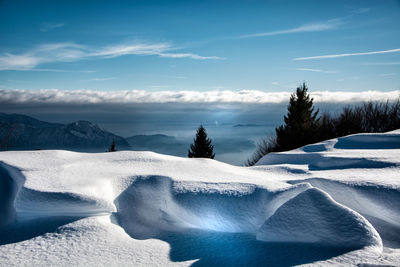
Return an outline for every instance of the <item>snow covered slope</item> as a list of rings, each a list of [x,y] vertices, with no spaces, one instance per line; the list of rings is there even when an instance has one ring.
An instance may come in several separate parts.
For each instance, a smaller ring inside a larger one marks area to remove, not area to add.
[[[345,137],[307,146],[289,152],[270,154],[261,159],[255,167],[238,167],[207,159],[190,159],[167,156],[149,152],[122,152],[91,154],[56,150],[0,152],[0,265],[112,265],[197,265],[201,266],[220,265],[241,265],[288,266],[305,264],[320,265],[356,265],[377,264],[400,265],[400,130],[385,134],[362,134]]]

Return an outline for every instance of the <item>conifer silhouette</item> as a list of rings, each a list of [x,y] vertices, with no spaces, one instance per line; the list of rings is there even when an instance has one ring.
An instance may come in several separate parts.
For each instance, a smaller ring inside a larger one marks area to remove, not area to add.
[[[207,158],[214,159],[215,155],[215,153],[213,153],[213,145],[211,145],[211,141],[212,140],[207,137],[206,129],[202,126],[204,125],[200,125],[200,126],[197,130],[195,139],[194,140],[193,144],[190,145],[190,148],[188,152],[188,157],[191,158]]]
[[[314,112],[313,102],[313,98],[310,98],[306,84],[304,83],[298,87],[297,86],[296,92],[291,95],[290,101],[288,107],[288,112],[284,119],[285,124],[275,129],[277,137],[275,151],[285,151],[293,149],[315,142],[318,135],[319,122],[319,118],[317,118],[318,110]]]
[[[109,149],[108,148],[108,152],[113,152],[117,151],[115,144],[115,141],[113,137],[112,142],[112,143]]]

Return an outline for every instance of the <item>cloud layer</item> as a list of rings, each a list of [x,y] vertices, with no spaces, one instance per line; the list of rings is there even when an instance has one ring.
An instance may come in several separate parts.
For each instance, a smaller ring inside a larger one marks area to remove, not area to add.
[[[90,103],[94,104],[103,103],[201,103],[257,103],[261,104],[266,103],[285,103],[290,99],[291,92],[267,92],[252,90],[230,91],[166,91],[150,92],[142,90],[110,91],[80,90],[63,90],[53,89],[51,90],[0,90],[0,102],[11,103],[46,103],[51,104],[72,103],[83,104]],[[347,103],[372,100],[377,101],[396,100],[400,98],[400,90],[386,92],[374,91],[355,92],[325,91],[320,91],[312,92],[311,95],[317,103]]]
[[[31,70],[42,64],[60,62],[68,62],[91,58],[113,58],[128,55],[133,55],[148,56],[153,55],[166,58],[187,58],[199,60],[214,59],[225,59],[217,56],[202,56],[191,53],[183,53],[171,52],[173,51],[180,50],[169,43],[154,43],[150,44],[146,43],[122,44],[100,47],[91,47],[74,43],[70,43],[56,43],[39,45],[27,51],[19,53],[6,53],[0,54],[0,70]]]

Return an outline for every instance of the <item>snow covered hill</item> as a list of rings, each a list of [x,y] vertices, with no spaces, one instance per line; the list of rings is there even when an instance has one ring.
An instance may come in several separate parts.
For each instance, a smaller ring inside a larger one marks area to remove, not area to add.
[[[307,146],[288,152],[268,154],[253,167],[238,167],[207,159],[191,159],[168,156],[149,152],[135,152],[129,151],[93,154],[55,150],[41,151],[18,151],[0,152],[0,266],[43,265],[150,266],[186,265],[204,266],[243,265],[248,266],[337,265],[350,266],[400,265],[400,130],[382,134],[358,134]]]

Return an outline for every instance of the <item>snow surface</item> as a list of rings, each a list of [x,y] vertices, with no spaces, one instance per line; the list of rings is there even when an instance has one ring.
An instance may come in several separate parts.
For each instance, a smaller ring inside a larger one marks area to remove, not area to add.
[[[90,154],[56,150],[40,151],[18,151],[0,152],[0,266],[60,265],[99,266],[144,266],[195,265],[202,266],[243,265],[247,266],[338,265],[351,266],[400,265],[400,130],[382,134],[358,134],[307,146],[289,152],[271,153],[260,160],[255,167],[238,167],[207,159],[189,159],[162,155],[150,152],[121,152]]]

